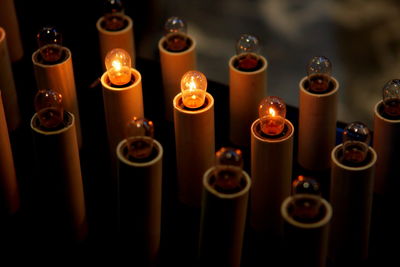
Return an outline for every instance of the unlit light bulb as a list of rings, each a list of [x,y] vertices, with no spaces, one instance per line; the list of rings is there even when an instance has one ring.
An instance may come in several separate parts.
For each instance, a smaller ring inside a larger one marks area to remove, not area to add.
[[[397,119],[400,115],[400,80],[398,79],[393,79],[385,84],[382,91],[383,95],[384,112],[389,118],[393,118],[393,117]]]
[[[367,156],[368,152],[369,144],[371,137],[370,131],[366,125],[361,122],[352,122],[345,127],[343,133],[343,150],[342,163],[349,165],[354,165],[356,166],[364,162]]]
[[[44,63],[55,63],[61,59],[62,55],[62,36],[60,32],[54,27],[44,27],[38,32],[37,37],[37,42],[39,47],[39,51]]]
[[[121,0],[106,0],[105,3],[104,7],[105,11],[104,19],[104,23],[103,27],[107,30],[111,31],[115,31],[123,29],[126,25],[124,17],[124,8],[123,4]]]
[[[186,50],[189,46],[187,41],[188,39],[186,34],[187,32],[187,28],[186,24],[184,20],[178,17],[174,16],[167,19],[166,24],[165,22],[164,28],[166,39],[166,49],[172,52],[180,52]]]
[[[126,138],[128,150],[128,155],[134,159],[144,159],[150,156],[153,149],[154,127],[153,122],[148,120],[144,118],[139,118],[135,117],[127,124],[126,131]]]
[[[205,100],[207,85],[207,80],[204,74],[198,71],[188,71],[182,76],[181,83],[182,100],[185,107],[193,109],[201,107],[204,104]]]
[[[300,175],[297,179],[293,181],[292,186],[292,193],[295,194],[312,194],[319,195],[321,194],[320,190],[320,186],[318,182],[314,179],[309,177],[307,177]]]
[[[254,36],[249,34],[242,34],[236,44],[236,48],[237,58],[235,65],[236,68],[243,71],[253,71],[259,68],[260,55],[259,57],[260,48],[258,39]]]
[[[118,86],[122,86],[128,84],[131,80],[132,76],[131,71],[131,59],[128,52],[120,48],[116,48],[108,52],[105,58],[105,64],[110,82],[114,85]]]
[[[233,193],[239,191],[241,188],[241,183],[243,163],[242,152],[241,150],[229,147],[224,147],[216,152],[216,163],[214,175],[215,175],[215,186],[216,190],[225,193]]]
[[[286,112],[286,105],[282,99],[276,96],[269,96],[261,101],[258,108],[260,121],[261,125],[261,131],[265,134],[269,136],[275,136],[280,134],[284,131]]]
[[[61,94],[50,89],[43,89],[45,90],[40,90],[36,93],[34,103],[35,110],[37,114],[41,126],[47,129],[53,129],[59,126],[63,122],[63,118],[64,112],[62,101],[62,96]]]
[[[315,56],[307,63],[306,69],[308,77],[309,85],[309,91],[316,93],[323,93],[329,90],[330,83],[331,77],[332,67],[331,63],[329,59],[323,56]]]

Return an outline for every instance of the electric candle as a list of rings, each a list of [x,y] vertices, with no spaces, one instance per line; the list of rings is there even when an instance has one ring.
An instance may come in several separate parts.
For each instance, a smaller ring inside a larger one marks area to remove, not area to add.
[[[40,125],[46,129],[52,129],[56,128],[62,124],[63,120],[64,110],[62,100],[62,96],[61,94],[50,89],[45,89],[43,90],[39,90],[36,95],[34,102],[35,110],[40,121]]]
[[[181,52],[189,48],[190,44],[190,40],[187,35],[187,28],[186,24],[184,20],[178,17],[170,17],[166,22],[164,26],[166,40],[164,44],[164,48],[171,52]]]
[[[332,68],[331,63],[327,57],[321,56],[314,56],[308,63],[306,68],[308,76],[309,86],[309,91],[316,93],[324,93],[328,91],[330,87],[329,83],[330,84]]]
[[[205,100],[207,85],[207,80],[203,73],[196,71],[188,71],[182,76],[181,83],[182,99],[184,106],[190,109],[195,109],[200,107],[204,104]]]
[[[390,119],[400,119],[400,80],[398,79],[393,79],[385,84],[382,91],[383,95],[383,103],[384,107],[383,111],[384,115],[388,117]]]
[[[106,30],[111,31],[117,31],[122,29],[126,27],[127,25],[126,21],[124,18],[124,8],[123,4],[121,0],[106,0],[105,3],[104,10],[105,8],[103,24],[102,25]]]
[[[39,47],[39,51],[42,58],[44,64],[54,64],[60,61],[63,55],[62,44],[62,35],[55,27],[49,26],[41,29],[37,35],[37,42]]]
[[[249,34],[242,34],[237,42],[236,47],[237,58],[234,64],[237,69],[243,71],[254,71],[258,69],[262,66],[262,62],[259,54],[260,48],[258,39],[254,36]]]
[[[360,122],[352,122],[345,127],[343,133],[343,148],[342,163],[348,165],[353,166],[357,166],[364,163],[367,156],[370,141],[371,137],[370,132],[367,126]]]
[[[269,136],[276,136],[282,133],[284,129],[285,125],[286,109],[286,105],[282,99],[278,97],[274,96],[269,96],[261,101],[258,108],[259,112],[259,116],[261,123],[261,129],[263,133]]]
[[[143,118],[134,117],[131,121],[127,124],[126,133],[127,138],[126,138],[128,149],[128,155],[134,159],[141,159],[139,160],[145,159],[149,157],[151,153],[153,148],[154,128],[153,122]]]
[[[126,85],[130,82],[132,77],[131,70],[131,59],[129,55],[124,49],[117,48],[108,52],[105,58],[105,62],[107,73],[111,83],[116,86],[122,86]]]

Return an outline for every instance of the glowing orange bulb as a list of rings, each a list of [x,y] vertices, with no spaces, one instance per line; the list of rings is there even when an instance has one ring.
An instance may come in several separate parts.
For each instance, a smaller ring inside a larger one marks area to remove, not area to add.
[[[182,98],[184,106],[188,108],[198,108],[204,105],[207,86],[207,80],[204,74],[198,71],[188,71],[182,76],[181,83]]]
[[[275,136],[281,134],[284,129],[285,124],[286,110],[286,106],[284,102],[281,98],[275,96],[271,96],[262,100],[259,106],[259,116],[261,125],[261,129],[264,134],[271,136]]]
[[[128,84],[131,80],[132,75],[131,72],[131,59],[129,55],[124,49],[116,48],[107,53],[105,59],[105,63],[108,75],[110,81],[113,85],[120,86]]]
[[[40,90],[36,93],[34,104],[37,115],[41,126],[48,129],[53,129],[59,126],[63,121],[64,110],[62,103],[62,96],[61,94],[49,89],[43,89],[45,90]]]

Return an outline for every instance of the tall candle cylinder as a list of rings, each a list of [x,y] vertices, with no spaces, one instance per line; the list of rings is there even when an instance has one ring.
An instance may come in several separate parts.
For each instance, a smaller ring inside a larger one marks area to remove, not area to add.
[[[11,62],[19,61],[23,56],[23,49],[20,32],[19,27],[18,19],[15,8],[13,0],[0,0],[0,7],[1,5],[0,14],[0,27],[3,27],[7,33],[8,36],[7,41],[9,49]]]
[[[0,89],[2,92],[4,110],[7,122],[7,126],[10,131],[15,130],[19,125],[21,120],[16,89],[13,76],[12,68],[9,55],[7,41],[6,33],[4,29],[0,27],[0,69],[1,73],[0,78]],[[11,1],[3,1],[6,2],[13,2]]]
[[[200,109],[194,110],[185,109],[182,98],[182,93],[180,93],[173,99],[176,152],[177,168],[178,196],[180,201],[189,206],[200,207],[201,202],[202,184],[202,179],[205,171],[211,167],[214,163],[215,144],[214,107],[214,98],[208,93],[206,93],[205,103]]]
[[[20,204],[19,192],[12,151],[9,137],[8,130],[1,97],[1,90],[0,92],[0,211],[10,215],[14,214],[18,211]]]
[[[49,89],[56,90],[62,94],[64,108],[74,114],[75,120],[75,126],[77,133],[79,149],[82,145],[82,138],[80,120],[78,99],[76,90],[71,51],[67,47],[62,47],[62,54],[65,56],[61,62],[53,64],[45,64],[41,58],[40,49],[33,53],[32,58],[37,87],[39,89]]]

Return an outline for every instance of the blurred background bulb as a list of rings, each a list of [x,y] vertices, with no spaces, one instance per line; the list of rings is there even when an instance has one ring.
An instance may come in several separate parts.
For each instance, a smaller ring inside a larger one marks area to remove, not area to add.
[[[361,122],[352,122],[345,127],[343,133],[343,150],[342,161],[343,163],[351,166],[354,165],[356,166],[362,163],[366,159],[368,151],[370,139],[371,139],[371,135],[369,130],[367,126]]]
[[[63,118],[64,112],[62,101],[62,96],[61,94],[50,89],[44,89],[38,91],[35,96],[34,103],[35,110],[37,114],[41,126],[47,129],[52,129],[58,127],[63,122]]]
[[[188,71],[182,76],[181,80],[181,84],[182,100],[185,107],[190,108],[199,108],[204,104],[205,100],[207,85],[207,80],[204,74],[198,71]]]
[[[321,216],[321,207],[322,205],[320,196],[315,197],[310,194],[297,194],[293,196],[292,205],[292,209],[289,211],[292,218],[299,222],[304,223],[312,223],[318,221]]]
[[[126,131],[126,137],[128,149],[128,155],[135,159],[144,159],[150,156],[153,148],[154,128],[153,122],[148,120],[144,118],[139,118],[135,117],[127,124]]]
[[[330,89],[329,88],[331,77],[332,68],[331,63],[327,57],[321,56],[314,56],[308,63],[306,67],[308,77],[309,85],[309,91],[316,93],[323,93]]]
[[[320,190],[320,186],[318,182],[314,179],[309,177],[307,177],[300,175],[297,179],[292,182],[292,194],[312,194],[319,195],[321,194]]]
[[[399,117],[400,115],[400,80],[398,79],[393,79],[385,84],[382,91],[383,95],[384,113],[390,117]]]
[[[255,36],[247,34],[242,34],[236,44],[237,59],[235,62],[235,67],[240,70],[245,71],[252,71],[257,70],[260,66],[260,55],[259,57],[260,48],[258,39]]]
[[[232,193],[240,191],[241,187],[241,183],[243,163],[242,152],[241,150],[229,147],[223,147],[216,152],[216,163],[214,175],[215,175],[215,184],[214,186],[217,191],[225,193]]]
[[[128,84],[131,80],[131,59],[129,55],[125,50],[119,48],[115,48],[108,52],[105,58],[105,64],[110,81],[113,85],[120,86]]]
[[[55,27],[49,26],[48,27],[44,27],[38,32],[37,37],[37,42],[39,47],[39,51],[42,58],[45,63],[55,63],[61,59],[62,55],[62,35]]]
[[[175,52],[180,52],[185,50],[189,47],[188,40],[186,33],[187,33],[187,28],[186,24],[183,19],[174,16],[167,19],[165,23],[164,28],[166,39],[165,47],[168,51]]]
[[[274,96],[269,96],[261,101],[258,108],[260,121],[261,125],[261,131],[265,134],[271,136],[275,136],[281,134],[284,129],[285,124],[286,110],[286,105],[282,99],[278,97]]]
[[[122,1],[120,0],[106,0],[104,4],[104,19],[103,23],[105,24],[101,25],[107,30],[111,31],[115,31],[120,30],[126,27],[126,23],[124,17],[124,6]]]

